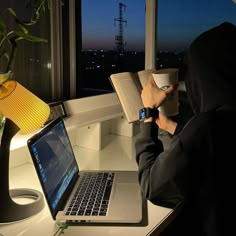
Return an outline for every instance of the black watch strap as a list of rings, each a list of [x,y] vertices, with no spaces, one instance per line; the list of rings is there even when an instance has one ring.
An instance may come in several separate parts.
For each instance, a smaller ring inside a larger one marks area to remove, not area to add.
[[[159,114],[159,113],[158,109],[146,108],[145,107],[139,110],[139,120],[142,121],[145,119],[152,117],[154,118],[158,118]]]

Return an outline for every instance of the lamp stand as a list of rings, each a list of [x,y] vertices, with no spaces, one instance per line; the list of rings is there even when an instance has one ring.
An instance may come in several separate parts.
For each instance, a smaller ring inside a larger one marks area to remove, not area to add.
[[[25,219],[39,212],[43,209],[44,205],[44,199],[42,193],[38,191],[31,189],[19,189],[9,190],[9,162],[10,146],[11,140],[15,134],[19,131],[19,127],[13,122],[10,119],[6,118],[1,140],[0,153],[0,192],[1,190],[0,197],[0,223],[9,223]],[[13,198],[27,198],[33,199],[35,200],[27,204],[19,204],[14,201]]]

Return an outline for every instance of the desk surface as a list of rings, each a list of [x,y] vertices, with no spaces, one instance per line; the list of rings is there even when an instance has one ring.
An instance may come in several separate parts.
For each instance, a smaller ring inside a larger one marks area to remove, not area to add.
[[[102,150],[98,151],[75,146],[74,150],[80,169],[97,170],[113,169],[122,170],[137,170],[137,165],[134,158],[134,138],[109,134],[106,138],[106,145]],[[126,226],[72,226],[66,229],[63,235],[67,236],[72,235],[94,236],[101,235],[113,235],[117,236],[136,235],[136,236],[151,235],[155,231],[154,235],[158,235],[162,229],[171,219],[175,213],[175,210],[157,206],[148,201],[147,205],[148,213],[148,222],[147,226],[134,227]],[[0,236],[41,236],[43,235],[48,236],[53,236],[59,227],[52,219],[46,203],[44,209],[38,214],[23,221],[11,224],[0,224]],[[41,191],[41,187],[32,163],[25,163],[27,164],[10,169],[10,188],[24,187],[37,189]],[[29,155],[27,152],[25,155]]]

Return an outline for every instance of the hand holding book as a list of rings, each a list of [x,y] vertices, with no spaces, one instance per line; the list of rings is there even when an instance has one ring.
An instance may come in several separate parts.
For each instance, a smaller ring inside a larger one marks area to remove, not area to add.
[[[169,96],[173,96],[173,92],[178,89],[178,83],[172,84],[170,85],[164,90],[158,87],[155,82],[152,75],[150,77],[147,83],[144,87],[142,91],[141,96],[143,103],[144,107],[157,108],[163,105],[168,98]],[[166,131],[170,134],[174,134],[177,124],[177,123],[173,121],[166,116],[159,112],[159,116],[155,120],[155,121],[161,130]],[[153,120],[147,120],[144,122],[149,122]],[[165,111],[165,106],[164,108],[162,107]],[[172,109],[172,111],[177,112]]]
[[[165,97],[161,100],[155,102],[159,102],[159,104],[157,104],[158,110],[164,115],[168,117],[174,116],[178,114],[179,112],[179,99],[177,87],[178,87],[178,69],[174,68],[166,68],[168,69],[164,69],[158,70],[152,73],[153,81],[154,79],[155,83],[164,93],[160,93],[161,95]],[[155,95],[158,96],[158,94]]]
[[[173,91],[177,88],[175,84],[170,85],[164,90],[158,87],[155,82],[152,76],[150,76],[149,80],[143,88],[141,95],[142,100],[144,107],[157,108],[161,106],[169,96],[172,96]]]
[[[135,72],[125,72],[113,74],[110,76],[110,80],[119,99],[124,112],[129,123],[131,123],[139,120],[139,110],[144,107],[148,106],[155,107],[162,105],[159,109],[160,112],[168,116],[167,111],[173,113],[168,113],[174,116],[173,109],[165,111],[166,110],[161,109],[164,104],[167,104],[168,106],[174,102],[172,101],[177,101],[176,106],[170,108],[175,108],[175,115],[177,110],[178,113],[178,94],[177,89],[169,84],[173,82],[172,78],[176,79],[175,84],[177,80],[177,69],[166,69],[160,70],[150,69],[133,73]],[[148,94],[145,96],[154,96],[149,100],[152,101],[153,99],[153,104],[149,104],[148,105],[146,101],[142,101],[142,96],[141,98],[142,91],[145,86],[150,86],[153,91],[153,94]],[[165,84],[158,88],[154,83],[158,84],[162,80],[166,81]],[[151,84],[147,84],[149,80],[152,80]],[[160,98],[156,98],[155,96],[161,96]],[[162,79],[158,79],[159,76]],[[156,93],[160,91],[162,93]]]
[[[141,97],[141,92],[143,87],[147,82],[149,77],[154,70],[155,69],[148,69],[150,70],[145,70],[137,72],[124,72],[113,74],[110,77],[110,81],[118,97],[124,112],[129,123],[131,123],[139,120],[139,110],[144,107],[143,104]]]

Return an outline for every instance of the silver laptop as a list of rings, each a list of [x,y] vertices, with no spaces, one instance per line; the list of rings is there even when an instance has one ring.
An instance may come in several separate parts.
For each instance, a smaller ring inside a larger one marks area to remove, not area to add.
[[[138,182],[138,178],[137,171],[80,171],[69,138],[63,119],[57,118],[47,125],[43,129],[28,140],[27,144],[34,164],[47,202],[52,216],[54,220],[62,221],[112,223],[137,223],[142,221],[142,198],[140,188]]]

